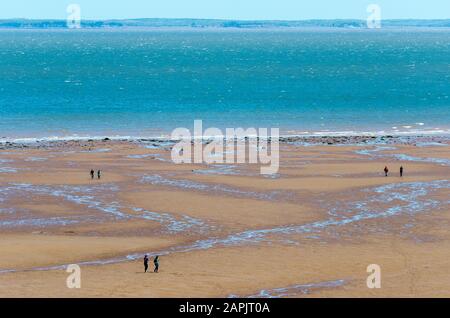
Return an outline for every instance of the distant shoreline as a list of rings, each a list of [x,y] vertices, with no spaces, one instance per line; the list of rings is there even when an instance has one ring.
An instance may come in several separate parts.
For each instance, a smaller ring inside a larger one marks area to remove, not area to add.
[[[40,28],[34,27],[12,28],[0,26],[0,32],[6,33],[7,32],[57,32],[63,33],[64,32],[71,33],[106,32],[150,32],[161,32],[179,32],[204,33],[208,32],[215,33],[262,33],[266,32],[289,33],[311,33],[315,32],[320,33],[357,33],[361,32],[374,33],[390,32],[391,33],[414,32],[418,33],[423,32],[432,32],[436,33],[441,32],[450,32],[450,27],[419,27],[415,26],[395,27],[384,27],[380,29],[356,28],[332,27],[263,27],[259,28],[207,27],[197,28],[199,27],[179,27],[175,26],[153,27],[103,27],[95,28],[83,27],[79,29],[59,28]]]
[[[301,29],[317,28],[350,29],[367,29],[367,22],[364,20],[353,19],[311,20],[233,20],[211,19],[166,19],[151,18],[147,19],[128,19],[122,20],[118,19],[104,20],[81,20],[81,28],[86,29],[111,29],[170,28],[209,29]],[[66,20],[58,19],[0,19],[0,29],[67,29]],[[382,28],[450,28],[450,19],[427,20],[409,19],[388,19],[382,21]]]

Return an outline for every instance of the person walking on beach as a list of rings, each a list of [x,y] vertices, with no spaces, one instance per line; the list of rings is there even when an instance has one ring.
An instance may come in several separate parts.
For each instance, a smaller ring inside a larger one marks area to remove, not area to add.
[[[384,171],[386,178],[388,175],[389,170],[387,166],[385,166]]]
[[[92,168],[90,172],[91,178],[92,179],[94,179],[94,173],[95,173],[93,169]]]
[[[403,175],[403,173],[404,169],[402,165],[400,168],[400,177],[404,176]]]
[[[148,268],[148,264],[149,260],[148,255],[145,255],[144,258],[144,265],[145,273],[147,272]]]
[[[98,170],[97,175],[98,179],[102,178],[101,177],[101,170]]]
[[[154,273],[158,273],[159,267],[159,256],[155,256],[154,260],[154,264],[155,268],[154,269]]]

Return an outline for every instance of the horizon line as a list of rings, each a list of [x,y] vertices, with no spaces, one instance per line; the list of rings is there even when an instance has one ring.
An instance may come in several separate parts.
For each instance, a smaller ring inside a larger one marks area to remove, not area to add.
[[[291,22],[314,21],[366,21],[366,19],[358,18],[327,18],[329,19],[321,18],[295,19],[245,19],[223,18],[195,18],[191,17],[177,18],[151,17],[142,17],[140,18],[92,18],[80,19],[83,21],[112,21],[147,20],[196,20],[219,21],[238,21],[261,22]],[[450,17],[448,18],[394,18],[380,19],[383,21],[450,21]],[[0,21],[9,20],[47,21],[65,21],[68,19],[58,18],[31,18],[15,17],[13,18],[0,18]]]

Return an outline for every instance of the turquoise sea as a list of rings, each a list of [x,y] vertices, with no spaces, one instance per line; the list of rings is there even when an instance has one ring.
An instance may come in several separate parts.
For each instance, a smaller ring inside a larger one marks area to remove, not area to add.
[[[357,134],[366,132],[382,134],[450,133],[450,29],[358,30],[318,29],[292,30],[274,29],[270,30],[152,29],[120,30],[0,30],[0,139],[84,136],[157,136],[170,133],[175,127],[193,127],[193,119],[202,119],[204,127],[279,127],[283,134]]]

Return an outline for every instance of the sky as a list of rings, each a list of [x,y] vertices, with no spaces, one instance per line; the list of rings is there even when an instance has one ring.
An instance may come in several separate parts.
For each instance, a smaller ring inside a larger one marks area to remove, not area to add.
[[[72,3],[80,5],[82,19],[119,19],[142,18],[200,18],[223,19],[240,19],[244,20],[261,19],[293,20],[316,19],[344,19],[349,18],[366,19],[368,15],[366,11],[368,5],[374,3],[380,6],[382,19],[403,19],[408,18],[431,19],[443,19],[450,18],[450,0],[125,0],[0,0],[0,19],[16,18],[51,19],[67,19],[66,7]]]

